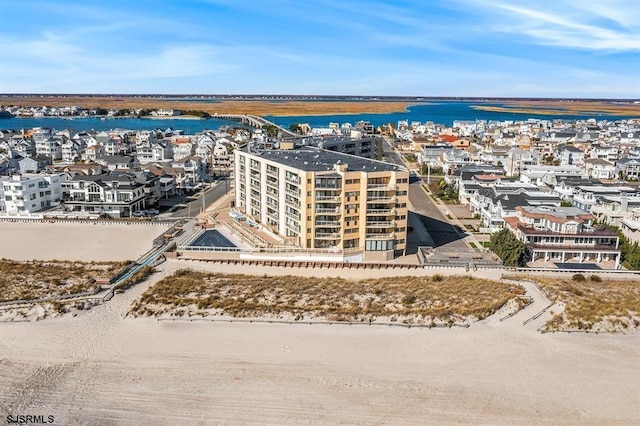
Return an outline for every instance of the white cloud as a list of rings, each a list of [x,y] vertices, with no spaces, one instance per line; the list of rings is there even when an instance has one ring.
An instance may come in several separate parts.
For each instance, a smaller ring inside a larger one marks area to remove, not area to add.
[[[501,1],[480,0],[472,3],[488,8],[489,15],[494,12],[504,17],[501,23],[494,24],[493,29],[500,32],[518,34],[527,36],[541,44],[589,50],[599,50],[617,52],[635,52],[640,51],[640,33],[636,27],[628,26],[628,20],[621,17],[621,12],[612,13],[600,8],[590,7],[576,8],[569,3],[557,2],[553,5],[545,2],[536,5],[535,9],[515,5],[509,2]],[[602,18],[614,21],[627,27],[620,29],[619,25],[605,26],[602,22]]]

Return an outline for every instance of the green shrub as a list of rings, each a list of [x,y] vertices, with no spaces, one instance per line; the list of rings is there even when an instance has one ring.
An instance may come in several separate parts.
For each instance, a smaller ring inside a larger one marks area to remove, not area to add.
[[[584,275],[579,273],[572,275],[572,280],[578,282],[582,282],[586,281],[586,279]]]
[[[591,275],[590,278],[591,281],[594,282],[602,282],[602,278],[597,275]]]

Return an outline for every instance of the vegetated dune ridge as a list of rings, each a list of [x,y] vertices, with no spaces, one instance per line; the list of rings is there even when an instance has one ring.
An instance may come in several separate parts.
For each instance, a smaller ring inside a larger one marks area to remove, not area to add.
[[[546,330],[571,330],[609,332],[621,331],[640,328],[640,281],[602,280],[598,275],[592,275],[586,279],[582,274],[576,274],[573,279],[539,277],[535,278],[549,293],[553,301],[561,305],[565,309],[560,313],[555,313],[553,317],[546,325]]]
[[[541,115],[583,115],[587,116],[591,114],[598,116],[616,115],[621,116],[640,117],[640,104],[628,102],[596,101],[572,101],[550,100],[541,100],[539,101],[508,101],[500,102],[504,106],[482,105],[475,105],[471,108],[478,110],[505,113],[530,114]]]
[[[307,101],[285,100],[270,101],[266,100],[230,100],[224,99],[214,102],[187,101],[168,98],[134,97],[59,97],[55,96],[31,97],[0,97],[0,105],[39,106],[53,106],[58,107],[76,105],[86,108],[126,109],[138,108],[147,109],[159,109],[200,110],[212,114],[243,114],[285,116],[378,113],[406,112],[407,102],[389,101]]]
[[[120,424],[134,421],[138,424],[299,424],[303,423],[342,424],[633,424],[637,422],[640,344],[637,333],[612,335],[540,333],[517,322],[484,320],[465,328],[437,329],[363,326],[214,323],[190,321],[167,322],[149,318],[124,317],[133,302],[160,278],[188,265],[210,269],[220,266],[170,260],[161,266],[164,272],[87,312],[28,323],[0,324],[0,405],[3,415],[34,412],[55,416],[56,424]]]
[[[95,281],[99,278],[109,278],[129,262],[89,262],[67,261],[13,261],[6,259],[0,259],[0,302],[6,302],[18,300],[30,300],[55,296],[61,296],[89,291],[96,287]]]
[[[517,297],[508,291],[513,285],[466,276],[451,276],[374,278],[354,281],[341,278],[324,278],[293,276],[263,276],[236,274],[207,273],[188,270],[179,270],[174,275],[165,278],[145,292],[131,309],[133,315],[203,317],[220,315],[236,317],[289,319],[293,320],[314,319],[334,321],[369,322],[384,321],[433,325],[440,324],[463,324],[486,318],[511,301],[516,302]],[[518,309],[519,303],[513,303],[513,310]]]

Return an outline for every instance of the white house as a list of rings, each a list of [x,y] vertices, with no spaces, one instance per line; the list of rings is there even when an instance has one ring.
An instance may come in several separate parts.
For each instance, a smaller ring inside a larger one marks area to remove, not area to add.
[[[0,178],[0,214],[5,215],[21,215],[36,212],[51,207],[59,205],[62,199],[62,186],[63,178],[61,174],[39,174],[37,175],[15,175],[11,177],[6,177]]]

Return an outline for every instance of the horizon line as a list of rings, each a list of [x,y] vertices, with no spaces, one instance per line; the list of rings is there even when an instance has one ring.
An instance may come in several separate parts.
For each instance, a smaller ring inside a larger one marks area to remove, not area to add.
[[[603,101],[638,102],[640,98],[588,97],[559,97],[507,96],[446,96],[396,95],[331,95],[309,94],[300,95],[290,94],[213,94],[191,93],[67,93],[62,92],[58,93],[0,93],[0,97],[144,97],[148,98],[157,97],[164,97],[168,98],[183,97],[206,98],[212,99],[219,98],[223,99],[238,98],[254,99],[259,98],[320,99],[329,99],[374,100],[514,100],[537,101]]]

